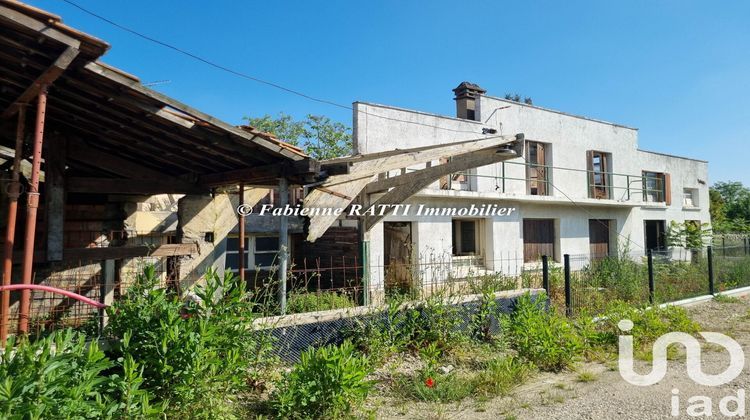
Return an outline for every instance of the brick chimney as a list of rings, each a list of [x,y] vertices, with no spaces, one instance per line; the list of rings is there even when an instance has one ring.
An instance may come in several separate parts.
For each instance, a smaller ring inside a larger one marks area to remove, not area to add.
[[[478,96],[486,93],[486,90],[475,84],[464,81],[455,88],[453,90],[455,97],[457,113],[457,117],[460,118],[472,120],[477,120],[476,109],[476,100]]]

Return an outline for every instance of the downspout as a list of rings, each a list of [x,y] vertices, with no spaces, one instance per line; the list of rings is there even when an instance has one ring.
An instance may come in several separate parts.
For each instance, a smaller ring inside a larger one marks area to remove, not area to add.
[[[9,199],[4,251],[2,286],[5,287],[11,285],[13,252],[14,246],[18,201],[20,194],[20,168],[23,152],[26,109],[26,105],[24,104],[18,108],[18,115],[14,159],[13,164],[11,181],[9,185],[8,194]],[[3,289],[0,305],[1,320],[0,321],[0,347],[4,348],[6,343],[8,334],[10,291]]]
[[[22,271],[22,281],[24,285],[30,285],[32,281],[33,269],[34,247],[37,213],[39,202],[39,182],[46,109],[48,84],[41,84],[38,96],[37,111],[34,138],[32,168],[30,185],[27,194],[27,213],[24,246],[24,257]],[[30,308],[30,290],[25,288],[22,292],[18,327],[20,333],[25,335],[28,331],[28,320]]]

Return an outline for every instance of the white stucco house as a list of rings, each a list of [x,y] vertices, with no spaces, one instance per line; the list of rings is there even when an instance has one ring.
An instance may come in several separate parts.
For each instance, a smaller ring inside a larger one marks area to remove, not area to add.
[[[474,139],[488,132],[525,135],[524,157],[473,169],[441,179],[407,200],[416,209],[420,204],[433,207],[461,209],[473,204],[515,209],[507,214],[475,217],[452,214],[425,215],[407,214],[390,215],[363,234],[368,245],[371,291],[381,291],[387,281],[388,267],[401,262],[418,263],[424,278],[434,280],[441,277],[429,272],[434,267],[445,267],[445,263],[468,270],[514,274],[546,255],[559,263],[565,253],[586,259],[628,250],[632,255],[650,249],[666,249],[665,232],[671,222],[710,223],[707,161],[641,150],[638,145],[638,129],[490,96],[479,86],[465,82],[454,88],[457,116],[445,116],[363,102],[354,103],[353,128],[355,153],[366,154]]]

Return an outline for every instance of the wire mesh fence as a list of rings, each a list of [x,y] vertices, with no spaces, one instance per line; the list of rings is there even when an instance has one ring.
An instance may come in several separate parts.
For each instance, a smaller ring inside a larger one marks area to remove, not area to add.
[[[359,307],[386,302],[390,299],[420,299],[431,295],[460,296],[509,290],[546,289],[552,307],[569,315],[601,313],[614,300],[640,305],[664,303],[750,286],[750,241],[744,237],[725,239],[719,248],[662,250],[648,253],[632,252],[619,255],[567,254],[557,258],[547,257],[528,262],[523,255],[507,253],[491,258],[484,256],[449,256],[445,258],[418,258],[409,263],[394,261],[388,264],[363,263],[358,256],[305,259],[291,262],[287,282],[287,314]],[[116,299],[123,297],[138,274],[147,266],[153,266],[164,287],[168,287],[177,259],[170,257],[143,257],[117,260],[114,290],[107,290],[104,278],[104,261],[80,261],[37,276],[45,276],[39,283],[70,291],[100,302],[108,295]],[[45,291],[32,291],[29,325],[32,335],[60,328],[71,327],[95,331],[101,327],[104,312],[72,299]],[[278,280],[273,272],[265,272],[248,279],[248,284],[259,300],[272,301],[278,298]],[[20,292],[11,292],[10,330],[12,334],[17,324]],[[153,240],[156,245],[165,238],[140,238],[138,244]],[[278,308],[271,311],[265,306],[263,315],[280,315]]]
[[[565,255],[562,268],[552,264],[548,270],[550,299],[553,307],[570,315],[586,313],[592,315],[600,313],[614,300],[642,306],[672,302],[750,286],[750,252],[745,246],[718,250],[708,247],[703,249],[675,249],[626,254],[615,256],[598,256],[586,254]]]

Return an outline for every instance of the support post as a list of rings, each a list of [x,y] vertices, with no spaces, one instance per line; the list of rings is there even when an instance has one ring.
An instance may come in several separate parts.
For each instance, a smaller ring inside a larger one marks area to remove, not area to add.
[[[20,166],[22,158],[25,132],[26,104],[23,104],[18,110],[18,115],[16,135],[15,150],[11,180],[9,186],[8,197],[9,199],[6,232],[4,246],[3,272],[2,285],[7,286],[11,284],[13,254],[18,203],[20,192]],[[2,293],[2,299],[0,305],[1,318],[0,323],[0,347],[4,348],[8,335],[10,291],[4,290]]]
[[[653,252],[650,248],[647,252],[648,277],[649,293],[649,301],[652,306],[655,301],[655,286],[654,275],[653,256]]]
[[[362,283],[364,295],[363,302],[363,306],[369,306],[371,302],[370,289],[370,278],[369,241],[361,240],[362,268]]]
[[[238,227],[239,235],[238,242],[239,276],[241,281],[244,282],[245,278],[245,264],[246,260],[245,253],[245,215],[239,211],[237,212],[238,222]],[[244,205],[244,183],[239,183],[239,209]]]
[[[570,261],[570,254],[564,254],[564,272],[565,294],[565,299],[566,313],[567,317],[572,315],[572,307],[571,284]]]
[[[64,205],[65,201],[64,174],[66,163],[67,146],[65,137],[59,136],[47,140],[44,147],[45,161],[45,210],[47,217],[47,261],[62,261],[63,255]]]
[[[548,256],[543,254],[542,259],[542,285],[544,289],[548,299],[550,299],[549,271]]]
[[[285,215],[286,211],[280,216],[279,233],[279,268],[278,272],[279,284],[278,297],[281,315],[286,314],[287,277],[288,259],[288,216]],[[279,178],[279,207],[285,207],[288,203],[288,181],[284,178]]]
[[[711,295],[715,294],[714,274],[713,263],[713,255],[712,246],[708,246],[707,250],[708,266],[708,272],[709,292]]]
[[[102,282],[100,286],[100,303],[110,306],[114,303],[114,293],[116,281],[115,279],[116,275],[116,261],[111,259],[102,261]],[[108,319],[105,308],[100,308],[99,311],[100,325],[99,323],[100,333],[101,333],[107,325]]]
[[[35,236],[37,213],[39,202],[39,183],[44,135],[45,120],[47,97],[47,85],[43,84],[40,88],[38,97],[36,121],[34,137],[31,179],[28,194],[26,224],[24,243],[24,256],[22,270],[22,282],[27,285],[32,283],[33,267],[34,241]],[[24,334],[28,333],[28,320],[30,308],[30,290],[24,289],[22,293],[19,315],[19,333]]]

